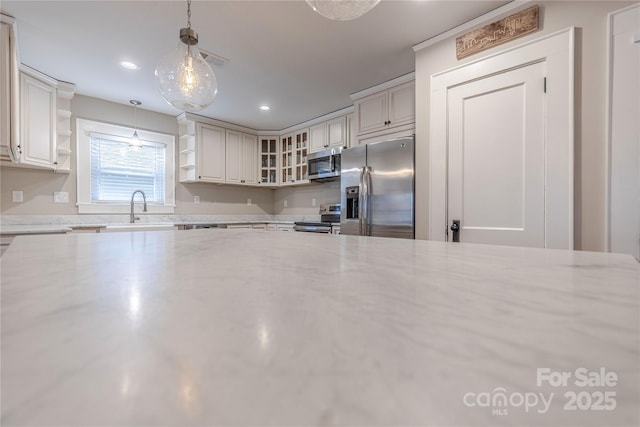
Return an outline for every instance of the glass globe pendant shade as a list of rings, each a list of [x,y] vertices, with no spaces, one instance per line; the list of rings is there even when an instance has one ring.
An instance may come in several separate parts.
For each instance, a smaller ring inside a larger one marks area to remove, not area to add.
[[[131,149],[138,150],[142,147],[142,142],[137,132],[137,130],[136,129],[130,139],[129,146]]]
[[[155,76],[160,92],[167,102],[183,111],[195,112],[201,110],[211,104],[217,93],[217,80],[212,69],[202,56],[197,46],[197,33],[189,28],[183,28],[180,32],[181,40],[176,48],[162,58],[155,71]]]
[[[306,2],[314,11],[327,18],[334,20],[346,21],[358,18],[366,13],[376,6],[380,0],[306,0]]]

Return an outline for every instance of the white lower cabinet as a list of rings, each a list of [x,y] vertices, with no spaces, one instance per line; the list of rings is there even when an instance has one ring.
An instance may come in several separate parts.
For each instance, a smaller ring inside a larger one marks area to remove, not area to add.
[[[272,224],[262,223],[237,223],[233,224],[227,224],[226,227],[228,229],[249,229],[261,231],[270,231],[272,230],[268,227]]]
[[[269,231],[294,231],[294,223],[270,223],[266,224],[266,230]]]

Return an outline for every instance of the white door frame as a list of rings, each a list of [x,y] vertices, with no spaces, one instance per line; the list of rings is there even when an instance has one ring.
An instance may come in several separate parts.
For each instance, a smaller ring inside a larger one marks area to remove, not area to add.
[[[605,250],[609,252],[615,250],[637,248],[636,243],[632,241],[640,230],[640,215],[632,209],[627,209],[613,213],[614,206],[620,203],[620,192],[624,190],[615,191],[616,177],[620,177],[617,181],[628,180],[625,191],[638,198],[637,192],[640,188],[640,182],[628,177],[637,174],[640,169],[640,158],[628,158],[625,165],[615,164],[613,159],[614,149],[630,152],[638,149],[631,144],[638,144],[637,135],[633,139],[635,129],[630,128],[629,115],[614,121],[613,116],[618,110],[627,107],[614,97],[614,65],[621,67],[626,65],[618,63],[619,59],[614,57],[613,41],[617,34],[624,33],[637,27],[638,20],[634,15],[640,14],[640,7],[637,3],[628,7],[609,13],[607,23],[607,114],[606,118],[607,140],[606,178],[605,241]],[[635,78],[626,74],[618,84],[628,89],[628,78]],[[640,33],[636,33],[632,42],[639,43]],[[617,137],[614,142],[614,131]]]
[[[431,76],[430,133],[429,228],[429,239],[446,241],[447,215],[448,148],[447,137],[447,92],[449,88],[477,79],[497,74],[535,62],[545,61],[547,65],[547,111],[545,135],[545,248],[573,249],[574,237],[574,51],[575,30],[573,26],[464,65]]]

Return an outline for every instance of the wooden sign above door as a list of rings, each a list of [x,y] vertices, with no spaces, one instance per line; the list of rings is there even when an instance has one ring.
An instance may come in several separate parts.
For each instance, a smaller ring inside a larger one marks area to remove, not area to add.
[[[495,22],[461,36],[456,39],[456,54],[458,60],[468,56],[498,45],[507,42],[538,30],[539,12],[539,6],[535,5],[522,11]]]

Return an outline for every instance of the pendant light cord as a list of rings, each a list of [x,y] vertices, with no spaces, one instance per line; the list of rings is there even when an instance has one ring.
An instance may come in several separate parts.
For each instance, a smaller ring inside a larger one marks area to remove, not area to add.
[[[190,22],[191,16],[191,0],[187,0],[188,7],[187,10],[187,15],[188,17],[187,26],[190,30],[191,28],[191,20]]]
[[[187,27],[190,31],[191,29],[191,0],[187,0]],[[191,56],[191,40],[187,43],[187,56]]]

